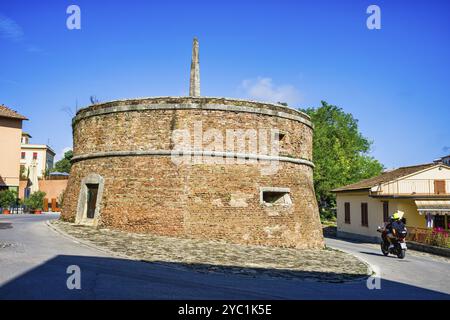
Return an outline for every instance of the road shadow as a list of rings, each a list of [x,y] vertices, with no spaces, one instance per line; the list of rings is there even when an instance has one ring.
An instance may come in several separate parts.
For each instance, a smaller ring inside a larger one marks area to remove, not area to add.
[[[337,275],[317,272],[301,272],[296,275],[306,280],[266,277],[260,274],[253,274],[253,269],[248,269],[248,274],[235,274],[236,270],[228,266],[213,266],[225,269],[225,271],[211,271],[210,265],[163,262],[149,263],[124,259],[103,257],[59,255],[3,284],[0,288],[0,299],[197,299],[354,299],[449,299],[450,296],[442,293],[382,279],[380,290],[368,290],[365,279],[336,283],[312,281],[314,277],[321,276],[325,278]],[[74,274],[67,274],[67,268],[74,265],[80,268],[81,289],[68,290],[67,279]],[[277,272],[287,272],[291,277],[295,270],[277,270]],[[273,270],[263,269],[268,272]]]
[[[397,256],[390,254],[386,256],[385,256],[381,253],[377,253],[365,251],[359,251],[359,253],[375,256],[378,256],[383,257],[396,259],[400,261],[406,261],[408,260],[399,259]]]
[[[324,237],[332,238],[336,238],[337,236],[337,228],[334,226],[322,226],[322,229]]]
[[[343,241],[356,244],[372,244],[379,245],[381,241],[380,239],[380,242],[370,241],[361,240],[347,237],[339,236],[334,236],[327,234],[324,233],[324,238],[334,239]]]
[[[10,223],[8,223],[0,222],[0,230],[3,229],[9,229],[13,228],[12,224]]]
[[[377,253],[366,251],[359,251],[359,253],[370,255],[375,256],[385,256],[381,253]],[[389,255],[385,257],[391,257],[391,258],[395,256],[391,256]]]

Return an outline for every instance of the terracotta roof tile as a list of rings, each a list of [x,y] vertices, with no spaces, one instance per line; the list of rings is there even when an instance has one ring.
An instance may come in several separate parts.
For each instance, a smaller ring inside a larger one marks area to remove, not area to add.
[[[0,104],[0,117],[12,118],[17,119],[24,120],[28,120],[27,118],[13,110],[5,106]]]
[[[360,182],[355,183],[332,190],[334,192],[338,192],[359,190],[368,189],[379,184],[398,179],[399,178],[428,168],[437,165],[433,163],[428,163],[430,164],[425,164],[405,167],[401,167],[397,169],[385,172],[378,176],[371,178],[359,181]]]

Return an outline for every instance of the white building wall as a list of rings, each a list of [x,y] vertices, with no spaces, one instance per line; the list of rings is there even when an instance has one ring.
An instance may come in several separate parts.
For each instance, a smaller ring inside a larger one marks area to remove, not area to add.
[[[25,148],[22,144],[21,152],[25,152],[25,159],[21,159],[20,164],[25,165],[25,169],[28,170],[33,160],[33,153],[37,152],[37,159],[36,159],[38,174],[38,178],[42,178],[45,174],[45,170],[50,163],[53,167],[53,155],[46,147],[42,148],[36,147],[34,148],[27,144]],[[49,155],[52,158],[48,158]]]

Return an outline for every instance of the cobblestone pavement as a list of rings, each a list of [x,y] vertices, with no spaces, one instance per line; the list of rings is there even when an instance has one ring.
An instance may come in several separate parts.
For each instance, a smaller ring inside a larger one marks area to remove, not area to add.
[[[366,276],[368,266],[353,256],[343,252],[331,249],[317,250],[303,250],[257,246],[236,245],[217,241],[194,240],[144,234],[138,234],[106,229],[98,229],[76,225],[58,220],[50,222],[52,227],[63,233],[108,251],[135,259],[156,263],[168,264],[182,268],[187,268],[206,273],[229,273],[246,276],[295,278],[305,280],[333,282],[340,282],[357,279]]]

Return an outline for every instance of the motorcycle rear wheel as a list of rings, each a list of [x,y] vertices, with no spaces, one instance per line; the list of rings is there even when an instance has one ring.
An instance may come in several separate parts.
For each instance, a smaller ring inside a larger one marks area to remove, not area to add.
[[[400,259],[404,259],[406,255],[406,249],[402,249],[397,255],[398,258]]]

